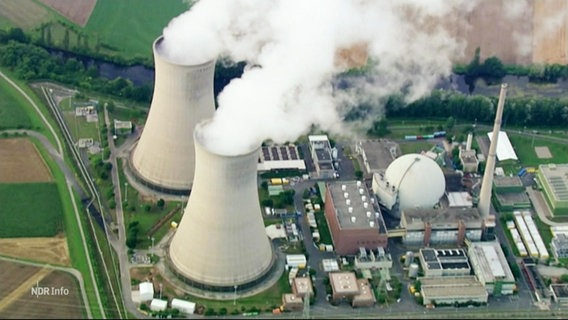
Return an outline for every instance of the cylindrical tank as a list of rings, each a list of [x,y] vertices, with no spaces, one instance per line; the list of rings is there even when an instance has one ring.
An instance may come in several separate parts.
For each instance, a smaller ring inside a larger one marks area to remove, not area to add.
[[[163,37],[159,37],[153,44],[153,49],[155,65],[155,77],[154,92],[150,109],[141,137],[131,155],[131,167],[138,179],[151,188],[172,193],[189,192],[193,181],[195,165],[194,144],[192,137],[195,126],[202,120],[213,116],[215,109],[213,87],[215,60],[195,65],[183,65],[170,61],[161,48]]]
[[[411,263],[409,267],[409,271],[408,272],[409,278],[416,278],[418,275],[419,268],[418,264],[414,263]]]
[[[412,251],[408,251],[406,252],[405,265],[407,267],[411,266],[410,265],[413,261],[414,257],[414,253]]]
[[[169,256],[176,272],[187,279],[204,287],[212,287],[216,290],[232,289],[234,285],[242,288],[255,282],[269,271],[274,260],[271,244],[265,231],[260,208],[257,185],[257,163],[260,147],[243,154],[235,156],[227,156],[214,153],[207,149],[200,132],[205,122],[197,125],[194,135],[196,160],[196,170],[194,184],[182,219],[170,244]]]

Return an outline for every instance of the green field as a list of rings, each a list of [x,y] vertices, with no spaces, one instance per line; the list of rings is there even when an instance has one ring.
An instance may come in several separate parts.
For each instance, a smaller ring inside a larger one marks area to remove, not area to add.
[[[29,128],[33,125],[30,119],[21,105],[26,104],[26,102],[22,96],[7,82],[2,78],[0,78],[0,129],[17,128]]]
[[[541,138],[535,137],[533,143],[533,138],[531,137],[510,133],[509,136],[511,143],[514,147],[520,162],[525,166],[536,166],[540,164],[555,163],[568,163],[568,140],[563,144],[549,141]],[[534,150],[534,146],[547,146],[552,154],[552,158],[548,159],[542,159],[538,158]]]
[[[63,224],[62,205],[58,189],[55,183],[16,183],[12,184],[0,184],[0,202],[2,205],[2,210],[0,210],[0,238],[15,237],[52,237],[63,230]]]
[[[170,20],[188,9],[187,1],[179,0],[158,1],[156,0],[124,0],[120,1],[110,0],[98,0],[95,8],[85,28],[88,33],[95,34],[101,38],[102,42],[107,43],[114,48],[121,51],[125,56],[130,57],[141,56],[147,58],[151,58],[152,54],[152,43],[162,32]]]

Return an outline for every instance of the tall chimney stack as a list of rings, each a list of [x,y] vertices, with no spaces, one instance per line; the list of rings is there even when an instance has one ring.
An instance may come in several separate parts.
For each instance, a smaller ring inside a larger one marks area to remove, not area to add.
[[[496,113],[491,142],[486,163],[485,170],[482,182],[478,206],[477,206],[480,213],[483,218],[487,218],[490,213],[490,208],[492,188],[496,158],[496,151],[501,124],[502,116],[507,88],[508,84],[504,83],[501,86],[499,99]]]

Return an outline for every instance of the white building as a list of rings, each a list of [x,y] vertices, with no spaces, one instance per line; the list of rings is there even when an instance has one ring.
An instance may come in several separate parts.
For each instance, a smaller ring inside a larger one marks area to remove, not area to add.
[[[188,314],[192,314],[195,312],[195,308],[196,304],[193,302],[188,301],[175,298],[171,300],[171,308],[174,309],[178,309],[181,313]]]
[[[150,310],[155,311],[165,311],[167,308],[167,304],[168,304],[167,300],[153,299],[151,302],[150,306]]]
[[[286,256],[286,265],[290,268],[305,268],[307,263],[307,260],[305,255],[301,254],[289,254],[287,255]]]
[[[143,282],[139,284],[140,297],[140,301],[149,301],[153,299],[154,295],[154,288],[152,283],[150,282]]]
[[[502,131],[499,131],[497,142],[496,152],[497,160],[501,161],[510,160],[518,160],[518,158],[506,132]],[[487,133],[490,141],[492,140],[492,131]]]
[[[515,279],[510,268],[498,241],[492,241],[490,242],[470,242],[468,252],[471,264],[474,271],[479,280],[484,286],[489,294],[497,296],[502,295],[512,295],[516,287]]]

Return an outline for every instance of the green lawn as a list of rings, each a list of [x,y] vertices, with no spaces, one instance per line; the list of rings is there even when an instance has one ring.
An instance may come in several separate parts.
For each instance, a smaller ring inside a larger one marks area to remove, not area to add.
[[[0,202],[2,205],[2,210],[0,210],[0,238],[13,237],[51,237],[64,230],[63,229],[62,205],[58,189],[57,184],[53,183],[13,183],[11,184],[0,184]]]
[[[151,60],[152,54],[152,42],[160,35],[171,19],[186,11],[188,8],[187,1],[179,0],[158,1],[156,0],[124,0],[120,1],[110,0],[98,0],[95,8],[85,28],[87,32],[98,35],[104,43],[108,43],[112,47],[122,52],[125,56],[130,57],[141,56]]]
[[[515,150],[520,162],[525,166],[536,166],[540,164],[555,163],[568,163],[568,144],[563,144],[549,141],[541,138],[535,137],[534,142],[532,137],[521,136],[516,134],[510,134],[509,138]],[[539,159],[533,149],[537,146],[547,146],[549,149],[553,157],[549,159]]]
[[[27,103],[23,97],[16,91],[14,87],[7,82],[2,78],[0,78],[0,129],[17,128],[32,128],[32,122],[21,105]]]

